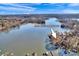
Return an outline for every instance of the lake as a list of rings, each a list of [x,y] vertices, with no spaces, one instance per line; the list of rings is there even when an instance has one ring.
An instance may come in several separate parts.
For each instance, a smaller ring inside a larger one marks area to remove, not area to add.
[[[42,53],[47,51],[48,50],[44,47],[46,47],[46,42],[47,44],[46,39],[48,38],[48,34],[50,31],[50,27],[36,27],[32,26],[35,24],[29,23],[27,24],[22,24],[21,26],[14,28],[9,29],[5,32],[0,32],[0,50],[1,48],[2,52],[5,52],[5,48],[6,49],[13,52],[15,55],[20,56],[27,54],[25,53],[29,53],[32,54],[30,53],[35,52],[39,55],[42,55]],[[46,22],[46,25],[59,25],[60,26],[61,24],[55,20],[58,20],[55,18],[50,18],[44,22]],[[59,27],[53,27],[53,28],[55,31],[59,29],[61,32],[62,30],[62,29]],[[63,31],[67,31],[65,30],[63,30]]]

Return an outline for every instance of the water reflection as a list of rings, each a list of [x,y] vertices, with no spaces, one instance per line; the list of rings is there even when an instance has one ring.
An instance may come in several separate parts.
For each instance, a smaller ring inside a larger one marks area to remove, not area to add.
[[[48,25],[56,25],[52,27],[54,31],[63,32],[64,32],[67,31],[65,32],[69,31],[69,29],[63,28],[61,28],[61,24],[58,20],[57,18],[48,18],[50,19],[46,20],[45,24]]]
[[[55,53],[56,54],[60,56],[77,56],[78,54],[67,50],[59,47],[59,46],[52,43],[48,37],[45,42],[46,42],[45,47],[48,51],[54,51]],[[51,18],[45,22],[47,23],[45,24],[52,25],[59,25],[59,27],[53,27],[54,31],[63,32],[64,32],[67,31],[65,32],[69,31],[69,29],[65,29],[61,28],[61,23],[56,21],[58,20],[55,18]]]
[[[78,56],[78,54],[71,51],[68,51],[64,49],[60,49],[58,54],[61,56]]]
[[[0,49],[5,49],[12,50],[13,51],[15,55],[24,55],[24,53],[28,53],[37,52],[38,55],[41,55],[43,53],[41,52],[52,51],[54,50],[54,51],[58,49],[60,47],[56,45],[55,45],[50,41],[48,37],[48,33],[50,32],[50,27],[36,27],[32,26],[35,24],[31,23],[27,23],[29,24],[25,24],[18,26],[7,29],[6,31],[0,32]],[[53,27],[54,30],[57,31],[59,30],[59,32],[62,31],[68,31],[64,29],[61,29],[60,27],[61,23],[57,22],[57,19],[55,18],[51,18],[47,20],[46,21],[46,25],[59,25],[59,27]],[[60,52],[59,50],[59,55],[63,55],[63,53],[60,53],[64,51],[62,49]]]
[[[33,27],[33,24],[29,24],[31,23],[27,24],[24,24],[18,28],[13,29],[7,32],[8,33],[2,32],[0,35],[0,48],[3,49],[13,50],[14,54],[17,55],[24,55],[25,51],[27,53],[32,53],[33,51],[37,53],[39,55],[43,54],[41,53],[45,51],[46,51],[44,47],[44,40],[47,34],[47,32],[45,32],[49,29],[47,28],[37,28]]]

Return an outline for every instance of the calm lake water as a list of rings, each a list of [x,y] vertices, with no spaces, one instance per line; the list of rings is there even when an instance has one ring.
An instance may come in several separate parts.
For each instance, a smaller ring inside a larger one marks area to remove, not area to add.
[[[36,27],[32,26],[35,24],[27,23],[29,24],[24,24],[19,27],[18,27],[11,29],[10,29],[6,32],[0,32],[0,48],[4,53],[4,49],[6,49],[13,52],[15,55],[26,55],[24,54],[29,53],[32,54],[30,53],[35,52],[39,55],[42,55],[42,53],[47,51],[48,50],[44,47],[49,47],[45,45],[47,44],[46,40],[48,37],[48,33],[50,32],[50,28],[46,27]],[[46,20],[46,26],[47,24],[49,25],[53,24],[52,25],[54,24],[55,25],[62,25],[60,23],[56,21],[58,19],[52,18],[48,19],[50,20]],[[60,29],[61,32],[62,29],[60,27],[58,28],[53,29],[55,28],[52,29],[56,30]]]

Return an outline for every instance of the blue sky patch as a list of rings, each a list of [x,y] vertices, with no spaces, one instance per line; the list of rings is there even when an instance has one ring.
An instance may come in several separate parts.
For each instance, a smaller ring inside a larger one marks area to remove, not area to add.
[[[71,13],[79,13],[79,4],[77,3],[16,3],[12,4],[0,4],[0,14],[47,14],[56,13],[61,14],[62,13],[63,14],[68,13],[66,14]]]

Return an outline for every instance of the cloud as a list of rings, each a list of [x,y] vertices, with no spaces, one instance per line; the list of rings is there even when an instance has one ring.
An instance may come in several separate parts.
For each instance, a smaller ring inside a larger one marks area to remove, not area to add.
[[[65,8],[62,10],[59,11],[62,13],[68,13],[66,14],[71,13],[79,13],[79,9],[78,6],[79,8],[79,3],[68,3],[66,7],[65,5]]]
[[[36,8],[31,7],[27,6],[24,6],[16,4],[2,4],[4,5],[0,5],[0,12],[1,10],[0,14],[3,13],[9,13],[7,14],[12,13],[10,14],[14,13],[16,14],[19,13],[30,13],[36,9]]]
[[[69,6],[74,7],[79,6],[79,3],[70,3]]]
[[[11,4],[13,3],[9,4],[0,4],[0,14],[28,14],[32,13],[30,14],[35,13],[40,13],[38,14],[43,13],[41,14],[46,13],[79,13],[79,7],[78,9],[79,4],[75,3],[19,3]]]
[[[5,6],[10,7],[22,8],[32,8],[34,7],[25,6],[20,3],[19,4],[13,3],[15,4],[0,4],[0,6],[2,6],[7,7]]]
[[[65,10],[61,10],[60,13],[68,14],[69,13],[74,13],[72,14],[76,13],[75,14],[77,13],[78,15],[79,11],[79,10],[67,9],[63,9]]]

